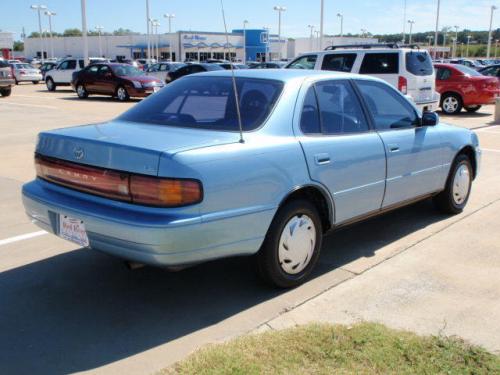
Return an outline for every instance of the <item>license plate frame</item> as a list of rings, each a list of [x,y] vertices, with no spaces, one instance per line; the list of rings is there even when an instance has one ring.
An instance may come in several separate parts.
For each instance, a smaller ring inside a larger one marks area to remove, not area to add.
[[[89,247],[90,244],[89,241],[84,222],[82,220],[65,215],[61,214],[59,216],[59,231],[58,236],[64,239],[77,244],[83,247]]]

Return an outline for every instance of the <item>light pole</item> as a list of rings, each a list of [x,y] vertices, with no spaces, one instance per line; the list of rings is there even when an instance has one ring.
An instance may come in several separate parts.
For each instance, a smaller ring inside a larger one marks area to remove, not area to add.
[[[490,18],[489,31],[488,35],[487,54],[487,59],[491,58],[490,57],[491,47],[492,34],[492,30],[493,16],[494,12],[497,8],[496,6],[492,5],[491,7]]]
[[[313,40],[314,28],[316,28],[312,25],[308,25],[308,27],[310,30],[310,50],[312,53],[313,49]]]
[[[469,49],[470,41],[472,37],[471,35],[468,35],[467,38],[466,56],[469,57]]]
[[[171,14],[167,13],[168,14],[164,14],[164,18],[167,18],[168,20],[168,24],[169,42],[169,49],[168,51],[170,60],[173,61],[174,61],[172,58],[172,49],[171,45],[172,41],[171,34],[171,25],[172,19],[176,17],[175,14]]]
[[[151,56],[151,49],[150,30],[150,17],[149,4],[149,0],[146,0],[146,11],[147,31],[147,50],[146,59],[149,59]]]
[[[270,52],[269,48],[270,42],[269,28],[267,26],[263,26],[263,29],[267,35],[265,47],[265,51],[264,62],[268,62],[270,59]]]
[[[434,40],[434,58],[438,57],[437,56],[438,38],[439,26],[439,22],[440,4],[440,0],[438,0],[437,3],[436,23],[436,24]]]
[[[41,60],[45,59],[44,58],[43,43],[42,29],[41,22],[41,12],[42,10],[46,10],[48,8],[44,5],[31,5],[31,9],[36,10],[37,10],[38,14],[39,34],[40,40],[41,56]]]
[[[447,33],[449,31],[449,27],[443,27],[442,31],[443,35],[443,47],[446,47],[446,43]]]
[[[150,19],[151,28],[151,32],[153,35],[153,40],[151,48],[151,54],[156,55],[157,60],[158,58],[158,50],[159,52],[158,43],[158,35],[157,37],[158,31],[158,26],[160,26],[160,25],[157,19]],[[152,58],[151,55],[150,58]]]
[[[54,58],[54,48],[53,41],[52,28],[52,24],[51,20],[52,16],[54,16],[57,14],[54,12],[52,12],[48,10],[46,10],[44,14],[48,16],[49,24],[49,33],[51,49],[51,58]]]
[[[340,20],[340,38],[343,38],[343,24],[344,18],[343,14],[339,13],[337,13],[337,16]]]
[[[406,36],[406,22],[407,4],[407,0],[404,0],[403,3],[403,30],[402,44],[405,44]],[[410,37],[411,40],[411,35]],[[411,34],[411,30],[410,33]],[[410,43],[411,45],[411,42]]]
[[[430,35],[426,37],[428,40],[428,45],[430,48],[431,44],[431,43],[434,37],[431,35]]]
[[[284,12],[286,11],[286,7],[280,6],[274,6],[274,10],[278,12],[278,35],[279,51],[278,56],[280,61],[282,57],[281,32],[281,28],[282,12]]]
[[[323,47],[323,43],[324,27],[324,0],[321,0],[320,9],[320,29],[319,33],[320,33],[319,43],[320,47],[319,49],[320,51]]]
[[[321,44],[320,46],[321,41],[320,34],[321,36],[320,31],[316,31],[318,30],[314,31],[314,32],[316,36],[318,46],[318,50],[321,50]]]
[[[409,25],[410,23],[409,36],[409,45],[411,45],[412,41],[412,32],[413,26],[415,22],[416,21],[410,20],[408,20]]]
[[[361,37],[364,38],[366,37],[367,29],[361,29]]]
[[[243,49],[243,63],[246,64],[247,57],[246,48],[246,28],[249,22],[248,20],[244,20],[243,23],[243,34],[244,40]]]
[[[101,38],[101,33],[104,28],[101,26],[96,26],[95,28],[98,33],[99,52],[99,57],[103,57],[102,49]]]
[[[495,40],[495,52],[494,57],[496,61],[497,58],[497,54],[498,44],[499,40],[497,40],[499,39]]]
[[[81,4],[82,24],[82,30],[83,48],[84,66],[87,66],[89,63],[88,39],[87,30],[86,9],[86,0],[81,0]]]
[[[458,53],[457,54],[458,46],[458,34],[459,26],[455,25],[455,27],[454,25],[455,31],[454,50],[453,56],[456,57],[457,57]]]

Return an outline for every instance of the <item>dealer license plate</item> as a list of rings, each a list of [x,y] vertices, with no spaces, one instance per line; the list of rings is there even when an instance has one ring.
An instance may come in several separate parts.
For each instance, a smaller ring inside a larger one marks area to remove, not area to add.
[[[85,228],[84,224],[82,220],[69,217],[70,216],[60,215],[59,218],[59,236],[62,238],[75,243],[83,247],[89,247],[89,240]]]

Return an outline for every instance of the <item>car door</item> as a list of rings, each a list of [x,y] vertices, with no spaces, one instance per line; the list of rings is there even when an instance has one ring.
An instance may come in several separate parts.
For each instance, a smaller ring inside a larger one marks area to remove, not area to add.
[[[108,94],[112,95],[115,91],[116,81],[115,77],[111,69],[108,65],[100,65],[97,75],[96,82],[96,92],[104,94]]]
[[[383,143],[378,134],[371,129],[362,107],[350,81],[346,80],[331,80],[319,82],[309,88],[302,105],[299,137],[307,162],[311,179],[324,185],[331,193],[335,206],[335,223],[338,224],[380,209],[384,194],[386,170],[386,159]]]
[[[96,92],[96,86],[97,74],[99,67],[98,65],[93,65],[80,72],[79,75],[80,75],[79,80],[83,81],[83,83],[87,91],[87,92],[91,93]]]
[[[63,77],[64,71],[66,71],[70,62],[70,60],[65,60],[67,61],[63,61],[55,70],[51,72],[51,76],[55,83],[63,82]]]
[[[438,129],[432,126],[420,127],[420,119],[414,107],[394,88],[381,82],[357,79],[355,81],[372,119],[374,126],[384,143],[387,156],[387,164],[386,191],[382,207],[387,207],[438,191],[443,188],[449,166],[443,164],[444,149],[442,140]]]

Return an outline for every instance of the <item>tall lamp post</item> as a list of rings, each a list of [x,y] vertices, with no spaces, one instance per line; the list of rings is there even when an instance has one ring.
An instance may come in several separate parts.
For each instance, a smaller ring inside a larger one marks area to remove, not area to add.
[[[88,39],[87,30],[86,9],[86,0],[81,0],[81,5],[82,27],[82,32],[83,48],[84,66],[87,66],[89,63]]]
[[[438,39],[439,25],[440,4],[440,0],[438,0],[437,3],[437,4],[436,23],[434,41],[434,58],[438,57],[437,56]]]
[[[467,38],[466,54],[467,57],[469,57],[469,49],[470,41],[472,37],[471,35],[468,35]]]
[[[403,0],[403,27],[402,40],[402,44],[405,44],[406,36],[406,25],[407,19],[406,21],[407,9],[407,0]],[[411,42],[408,43],[411,44]],[[410,37],[411,40],[411,35]],[[411,32],[409,33],[411,34]]]
[[[493,17],[494,12],[497,8],[496,6],[492,5],[491,7],[490,18],[489,31],[488,35],[487,54],[487,59],[491,58],[490,57],[491,49],[492,33],[492,29]]]
[[[149,59],[151,58],[151,48],[150,29],[150,17],[149,4],[149,0],[146,0],[146,11],[147,31],[147,51],[146,58]]]
[[[434,37],[432,35],[428,35],[426,38],[428,39],[428,45],[430,48],[433,39]]]
[[[459,26],[457,25],[454,26],[455,30],[454,48],[454,54],[453,52],[454,57],[457,57],[458,55],[458,34]]]
[[[168,24],[169,42],[169,49],[168,51],[170,60],[173,61],[174,61],[172,57],[172,49],[171,45],[172,41],[171,34],[171,27],[172,19],[176,17],[175,14],[171,14],[167,13],[168,14],[164,14],[164,18],[168,19]]]
[[[157,19],[150,19],[151,31],[153,35],[153,40],[151,48],[151,53],[156,56],[157,60],[158,58],[159,47],[158,38],[158,26],[160,26],[160,25]]]
[[[279,51],[278,56],[280,61],[282,57],[281,32],[281,28],[282,12],[284,12],[286,11],[286,7],[280,6],[274,6],[274,10],[278,12],[278,35]]]
[[[412,42],[412,32],[413,26],[415,23],[416,22],[412,20],[408,20],[409,25],[410,23],[409,36],[409,42],[410,46]]]
[[[243,63],[246,64],[247,57],[246,48],[246,29],[249,22],[248,20],[244,20],[243,23],[243,35],[244,39],[243,46]]]
[[[41,60],[45,59],[44,58],[43,41],[42,31],[41,20],[41,12],[42,10],[46,10],[48,8],[44,5],[31,5],[31,9],[36,10],[37,10],[38,14],[39,34],[40,41],[41,55]]]
[[[343,24],[344,18],[343,14],[339,13],[337,13],[337,16],[340,20],[340,38],[343,38]]]
[[[98,37],[99,51],[99,57],[103,57],[102,47],[101,40],[101,33],[104,28],[101,26],[96,26],[95,29],[98,33]]]
[[[310,48],[309,48],[312,53],[313,50],[313,42],[314,28],[316,28],[312,25],[310,25],[306,26],[310,29]]]
[[[314,30],[314,33],[316,36],[318,46],[318,50],[321,50],[321,44],[320,46],[321,40],[320,35],[321,35],[320,31],[316,30],[315,32]]]
[[[320,47],[319,49],[320,51],[323,47],[324,26],[324,0],[321,0],[320,9],[320,28],[319,32],[320,34],[319,43]]]
[[[49,24],[49,33],[51,49],[51,58],[54,58],[54,48],[52,30],[52,21],[51,23],[52,16],[54,16],[57,14],[54,12],[52,12],[48,10],[46,10],[45,13],[46,16],[48,16]]]

